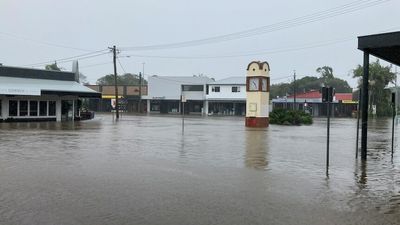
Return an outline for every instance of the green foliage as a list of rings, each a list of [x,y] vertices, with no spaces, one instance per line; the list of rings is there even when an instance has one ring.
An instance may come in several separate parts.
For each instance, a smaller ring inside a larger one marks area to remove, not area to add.
[[[54,64],[50,64],[45,66],[45,70],[60,71],[62,70],[60,69],[62,68],[58,67],[57,63],[52,63]]]
[[[127,73],[126,74],[118,76],[117,77],[117,84],[120,85],[139,85],[140,79],[139,80],[139,75]],[[109,74],[102,77],[97,80],[96,84],[101,85],[114,85],[114,76],[113,74]],[[145,85],[147,84],[147,81],[142,78],[143,79],[142,84]]]
[[[306,76],[300,79],[296,80],[296,87],[297,93],[305,92],[313,90],[319,90],[323,86],[330,86],[334,88],[337,93],[348,93],[353,91],[349,84],[345,80],[338,78],[334,77],[332,68],[327,66],[318,68],[316,71],[322,76],[318,77],[310,76]],[[289,83],[272,84],[270,90],[270,98],[272,99],[278,96],[292,95],[294,88],[294,83],[293,81]]]
[[[369,109],[372,110],[372,105],[376,105],[376,109],[377,109],[376,113],[377,117],[381,117],[390,116],[392,111],[390,104],[390,100],[391,94],[389,89],[385,89],[389,83],[394,83],[395,77],[396,77],[395,73],[391,72],[391,66],[381,66],[378,59],[374,62],[369,64]],[[359,78],[359,89],[362,85],[363,67],[359,64],[356,69],[353,70],[353,77]]]
[[[270,113],[269,118],[270,120],[270,124],[287,125],[301,125],[303,124],[308,125],[313,123],[313,121],[311,115],[304,112],[300,110],[290,110],[278,108],[279,109],[275,109]]]

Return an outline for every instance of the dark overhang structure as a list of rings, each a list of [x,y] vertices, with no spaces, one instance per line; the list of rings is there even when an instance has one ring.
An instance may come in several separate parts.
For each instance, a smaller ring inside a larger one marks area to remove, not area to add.
[[[362,89],[362,123],[361,146],[361,158],[366,161],[367,155],[367,133],[368,111],[368,95],[369,73],[369,55],[372,55],[396,65],[400,66],[400,32],[393,32],[389,33],[384,33],[358,37],[358,49],[364,52],[363,70]]]

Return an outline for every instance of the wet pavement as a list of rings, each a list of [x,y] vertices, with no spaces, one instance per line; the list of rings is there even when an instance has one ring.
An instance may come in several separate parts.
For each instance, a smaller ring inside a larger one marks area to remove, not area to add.
[[[27,224],[200,224],[400,224],[400,150],[395,142],[397,149],[392,160],[391,153],[391,120],[371,120],[369,124],[369,148],[367,164],[355,159],[356,120],[332,118],[331,123],[331,147],[329,175],[327,177],[325,168],[326,146],[326,119],[316,119],[312,126],[282,126],[272,125],[267,129],[250,129],[244,127],[244,117],[185,117],[185,129],[182,133],[181,118],[172,116],[143,116],[125,115],[116,123],[110,115],[97,115],[96,120],[71,123],[0,123],[0,224],[14,225]]]

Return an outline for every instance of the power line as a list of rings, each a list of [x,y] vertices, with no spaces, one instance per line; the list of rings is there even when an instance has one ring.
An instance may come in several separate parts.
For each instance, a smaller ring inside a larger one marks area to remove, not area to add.
[[[124,73],[125,75],[126,73],[126,72],[121,62],[120,61],[120,60],[117,56],[117,60],[120,66]]]
[[[339,6],[329,9],[299,17],[281,22],[260,27],[239,32],[224,35],[201,39],[189,41],[166,44],[144,46],[124,47],[119,49],[124,50],[137,50],[135,51],[162,49],[178,48],[195,46],[228,41],[269,33],[275,31],[294,27],[310,23],[323,20],[357,11],[363,9],[381,4],[392,0],[359,0],[343,5]]]
[[[108,49],[102,49],[104,50],[100,50],[92,52],[74,56],[63,58],[53,60],[49,61],[42,62],[31,64],[23,65],[23,67],[34,67],[44,65],[55,62],[62,63],[68,62],[80,59],[85,59],[95,57],[106,54],[110,54],[109,53]]]
[[[18,35],[6,32],[0,32],[0,35],[12,37],[14,38],[23,40],[36,43],[41,45],[45,45],[53,47],[68,49],[76,50],[80,51],[84,51],[89,52],[93,50],[91,50],[85,49],[68,46],[54,43],[41,41],[39,40],[29,38],[20,36]]]
[[[208,59],[229,58],[244,57],[251,56],[271,54],[275,54],[287,52],[297,51],[316,48],[333,45],[347,42],[355,40],[356,36],[349,36],[344,38],[328,41],[322,42],[314,44],[307,44],[303,46],[294,47],[288,48],[282,48],[266,50],[253,51],[242,53],[226,55],[212,56],[171,56],[149,55],[133,54],[127,55],[123,55],[120,57],[136,57],[151,58],[174,59]],[[377,32],[386,32],[400,28],[398,27],[394,27],[379,31]]]
[[[260,55],[279,53],[294,51],[302,50],[320,47],[336,44],[351,41],[355,39],[353,37],[351,38],[342,39],[338,41],[334,41],[326,43],[314,44],[304,46],[289,48],[287,48],[272,50],[262,52],[262,51],[251,52],[243,54],[219,55],[221,56],[169,56],[151,55],[147,55],[133,54],[125,56],[134,57],[155,58],[176,59],[207,59],[228,58],[242,57]]]
[[[84,66],[80,66],[80,68],[87,68],[99,66],[103,65],[112,64],[112,62],[110,61],[106,61],[108,62],[105,62],[93,64],[88,65]]]

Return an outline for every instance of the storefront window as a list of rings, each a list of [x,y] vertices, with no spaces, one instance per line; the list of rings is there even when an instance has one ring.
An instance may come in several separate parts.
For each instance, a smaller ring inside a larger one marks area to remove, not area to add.
[[[25,101],[20,101],[19,104],[19,116],[27,116],[28,114],[28,101],[27,101],[23,100]]]
[[[55,116],[56,114],[56,102],[54,101],[49,101],[49,116]]]
[[[40,101],[40,108],[39,113],[40,111],[40,116],[47,116],[47,101]]]
[[[38,116],[38,102],[36,101],[30,101],[30,107],[29,105],[30,111],[30,116]]]
[[[10,100],[9,103],[9,116],[17,116],[18,114],[18,101],[12,100]]]

